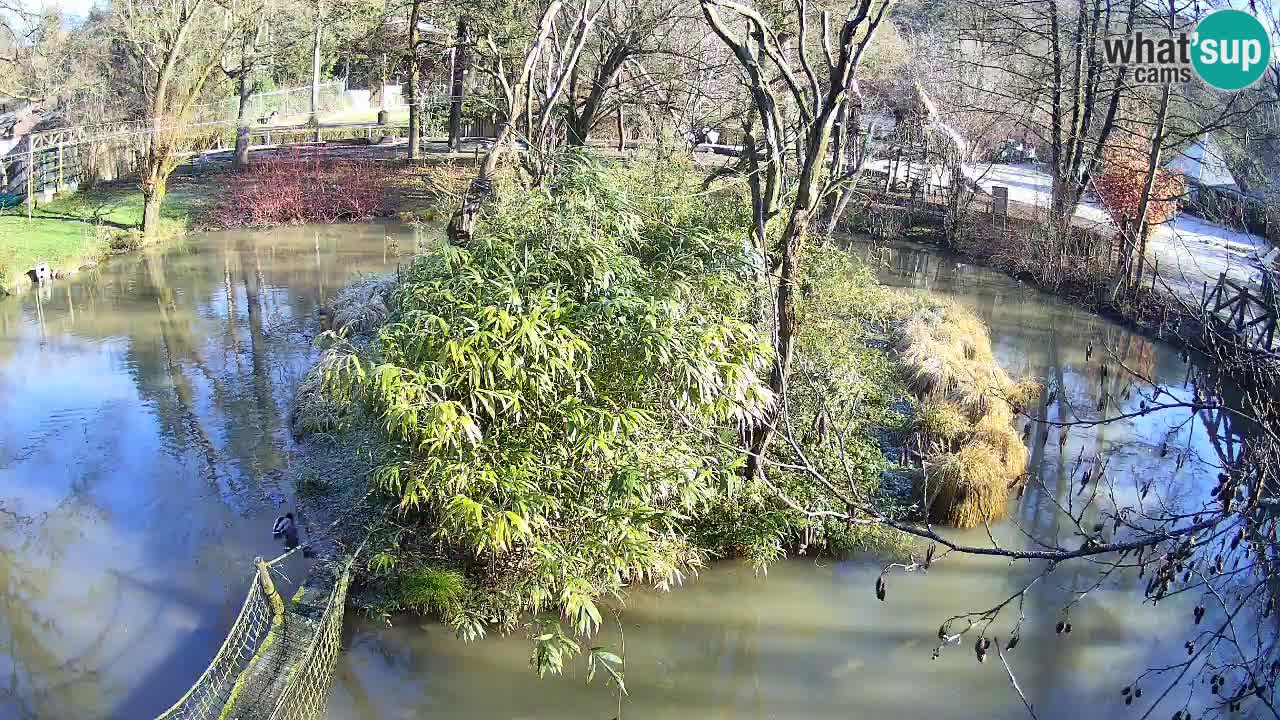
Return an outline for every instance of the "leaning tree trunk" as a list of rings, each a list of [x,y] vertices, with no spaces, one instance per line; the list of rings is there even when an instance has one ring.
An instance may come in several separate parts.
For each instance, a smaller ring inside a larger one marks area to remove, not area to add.
[[[1149,154],[1143,191],[1135,219],[1135,224],[1137,231],[1136,243],[1137,261],[1137,270],[1129,290],[1134,297],[1142,281],[1142,277],[1145,270],[1145,255],[1149,230],[1147,217],[1156,175],[1159,168],[1162,147],[1170,100],[1170,87],[1167,83],[1163,88],[1161,102],[1153,133],[1152,146]]]
[[[562,6],[560,0],[553,0],[542,16],[536,40],[526,53],[521,73],[511,88],[506,116],[488,152],[477,176],[470,184],[461,205],[451,218],[447,231],[450,241],[456,244],[464,244],[471,239],[483,204],[493,195],[493,180],[501,155],[506,149],[515,124],[523,113],[526,96],[525,89],[542,50],[552,30],[555,18]],[[460,36],[466,29],[461,18],[459,24]],[[455,82],[458,77],[455,71]]]
[[[777,262],[774,314],[774,340],[775,356],[770,377],[770,389],[778,400],[763,420],[752,427],[750,431],[746,471],[749,478],[763,472],[764,455],[776,434],[783,410],[782,405],[794,353],[794,338],[798,328],[795,313],[795,287],[799,280],[799,255],[821,200],[821,190],[827,169],[829,144],[840,93],[834,90],[804,137],[803,166],[796,183],[796,192],[787,225],[778,240],[779,254]]]
[[[617,84],[625,63],[633,55],[630,47],[623,45],[614,47],[593,76],[588,78],[591,83],[591,89],[580,110],[576,106],[576,89],[570,92],[569,116],[567,125],[569,144],[575,146],[586,146],[608,93],[612,87],[617,94]]]

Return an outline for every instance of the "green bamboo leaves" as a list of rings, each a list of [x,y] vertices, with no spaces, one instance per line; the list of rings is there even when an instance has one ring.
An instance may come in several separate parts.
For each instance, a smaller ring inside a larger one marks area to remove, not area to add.
[[[466,248],[449,246],[409,267],[392,295],[392,316],[365,359],[332,364],[329,386],[364,401],[399,454],[369,476],[372,485],[398,498],[401,510],[422,520],[435,540],[466,558],[469,574],[484,576],[461,608],[450,610],[458,628],[475,636],[477,616],[508,626],[524,612],[556,609],[569,630],[539,625],[532,664],[541,672],[555,672],[580,649],[572,636],[592,636],[602,622],[596,601],[634,582],[676,583],[703,555],[686,537],[692,521],[735,482],[735,456],[718,443],[719,434],[761,415],[773,400],[762,376],[770,348],[747,319],[751,301],[742,241],[746,226],[741,202],[699,195],[696,175],[673,167],[625,168],[571,162],[550,193],[509,193],[489,210]],[[611,657],[593,654],[592,662],[622,684]]]

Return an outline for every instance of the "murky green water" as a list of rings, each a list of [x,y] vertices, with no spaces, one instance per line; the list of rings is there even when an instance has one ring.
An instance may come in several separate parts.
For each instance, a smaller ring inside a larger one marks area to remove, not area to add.
[[[310,333],[317,303],[359,272],[390,270],[413,254],[419,243],[406,228],[375,226],[206,234],[0,304],[0,718],[149,718],[180,696],[212,656],[239,606],[254,556],[279,552],[269,533],[270,520],[295,501],[287,477],[294,450],[287,423],[293,384],[313,359]],[[619,647],[625,636],[628,690],[621,715],[677,718],[1024,717],[999,662],[976,663],[969,647],[949,648],[937,662],[929,660],[937,626],[944,618],[1001,600],[1030,578],[1025,568],[967,559],[940,562],[927,576],[891,577],[888,603],[874,600],[875,558],[844,562],[800,560],[779,564],[764,578],[735,563],[720,563],[672,594],[634,591],[615,625],[592,642]],[[330,715],[335,718],[610,718],[619,714],[618,702],[599,681],[586,687],[580,662],[563,678],[539,680],[528,669],[525,638],[491,638],[468,646],[433,624],[405,617],[389,628],[351,616]],[[1029,627],[1011,661],[1040,718],[1075,718],[1083,711],[1119,716],[1118,683],[1181,648],[1182,636],[1169,630],[1186,615],[1178,601],[1152,608],[1136,604],[1133,577],[1091,592],[1072,609],[1075,632],[1065,640],[1051,630],[1063,604],[1091,582],[1085,569],[1036,586],[1026,604]],[[1055,378],[1079,413],[1097,407],[1099,358],[1107,346],[1175,394],[1186,395],[1186,367],[1174,350],[1147,342],[995,274],[957,266],[929,252],[906,248],[883,256],[885,281],[956,295],[991,323],[997,354],[1012,372]],[[1218,448],[1195,422],[1168,433],[1186,417],[1146,417],[1142,421],[1033,442],[1039,476],[996,535],[1011,543],[1025,542],[1018,526],[1040,537],[1071,537],[1051,505],[1072,493],[1063,468],[1084,449],[1107,448],[1119,478],[1170,478],[1159,490],[1176,497],[1202,487]],[[1105,389],[1122,406],[1137,405],[1140,396],[1114,383]],[[1167,436],[1190,456],[1175,474],[1175,451],[1160,457]],[[307,570],[299,557],[284,571],[295,580]],[[1097,346],[1092,362],[1084,361],[1089,339]]]
[[[972,650],[972,637],[931,660],[939,625],[952,615],[993,607],[1035,578],[1033,569],[994,560],[952,557],[925,574],[890,576],[887,602],[878,602],[873,592],[881,561],[867,557],[846,561],[800,559],[778,564],[763,578],[739,563],[719,563],[668,595],[639,589],[627,598],[619,619],[590,643],[620,650],[625,640],[627,697],[621,705],[599,678],[588,687],[582,660],[565,677],[539,680],[528,665],[531,643],[524,637],[495,637],[464,645],[439,625],[405,617],[389,628],[363,619],[348,618],[349,651],[342,657],[330,715],[339,719],[476,718],[667,718],[682,720],[721,718],[1024,718],[1028,716],[995,655],[979,665]],[[1173,348],[1152,343],[998,274],[965,266],[922,247],[900,244],[873,253],[864,245],[857,248],[887,284],[949,295],[975,310],[990,326],[998,358],[1013,373],[1047,378],[1066,390],[1067,403],[1055,403],[1050,418],[1091,417],[1104,390],[1111,399],[1108,409],[1136,409],[1143,395],[1114,372],[1119,359],[1178,396],[1189,396],[1188,367]],[[1009,661],[1040,720],[1128,716],[1118,691],[1140,671],[1180,656],[1194,598],[1184,597],[1154,607],[1138,604],[1145,581],[1127,575],[1096,589],[1089,566],[1081,565],[1036,585],[1026,596],[1026,628]],[[1201,425],[1171,413],[1070,433],[1060,445],[1057,430],[1032,435],[1034,480],[994,535],[1004,545],[1027,546],[1026,533],[1072,546],[1081,542],[1055,506],[1081,502],[1067,472],[1079,456],[1106,451],[1122,502],[1133,498],[1146,478],[1167,478],[1153,491],[1172,498],[1197,496],[1215,474],[1218,448]],[[992,633],[1004,639],[1017,619],[1016,606],[998,620]],[[1059,637],[1053,629],[1071,600],[1073,633]],[[1101,359],[1110,355],[1112,372],[1105,386],[1101,380]],[[960,535],[976,545],[990,541],[982,530]],[[1175,470],[1178,452],[1187,454],[1181,470]]]

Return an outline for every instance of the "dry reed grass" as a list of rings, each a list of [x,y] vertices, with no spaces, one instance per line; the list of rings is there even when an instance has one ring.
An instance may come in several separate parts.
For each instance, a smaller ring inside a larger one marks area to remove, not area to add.
[[[973,527],[1000,515],[1006,505],[1010,488],[1005,478],[1001,464],[994,451],[984,444],[971,444],[953,453],[942,454],[929,466],[927,491],[925,500],[929,507],[931,520],[963,528]]]
[[[321,314],[328,319],[333,331],[347,336],[371,334],[385,324],[390,314],[388,300],[396,278],[389,275],[377,275],[361,278],[344,288],[326,303]]]
[[[350,398],[337,397],[326,388],[325,380],[339,364],[368,344],[377,330],[386,323],[390,315],[388,301],[395,278],[389,275],[375,275],[358,279],[331,298],[321,309],[322,323],[344,338],[324,351],[317,362],[302,378],[295,397],[293,416],[294,427],[300,433],[332,432],[344,426],[352,410]]]
[[[1010,489],[1021,482],[1027,468],[1028,451],[1013,426],[1015,412],[1027,406],[1040,392],[1039,384],[1028,380],[1015,382],[995,361],[986,327],[975,315],[950,303],[918,309],[903,323],[898,353],[906,369],[909,388],[922,401],[918,419],[918,439],[924,455],[926,502],[931,521],[970,528],[1002,515]]]

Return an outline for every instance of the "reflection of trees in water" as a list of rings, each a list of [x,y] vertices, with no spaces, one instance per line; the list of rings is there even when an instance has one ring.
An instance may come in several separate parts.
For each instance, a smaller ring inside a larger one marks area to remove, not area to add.
[[[0,676],[0,714],[15,720],[84,717],[85,709],[101,709],[97,669],[111,660],[103,657],[114,623],[109,620],[119,610],[119,597],[112,599],[91,586],[76,587],[74,597],[94,607],[71,612],[64,608],[46,611],[51,597],[58,597],[55,582],[66,577],[60,570],[80,535],[67,529],[96,521],[85,515],[98,512],[84,498],[86,487],[74,488],[55,510],[38,517],[6,513],[0,517],[0,539],[24,539],[16,544],[0,546],[0,658],[7,658],[8,672]],[[72,652],[68,652],[63,623],[67,616],[91,611],[92,617],[107,618],[96,633]],[[45,566],[36,566],[43,559]]]

